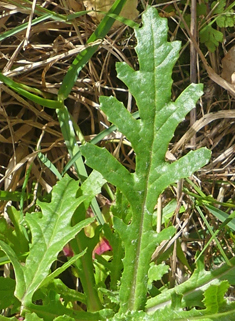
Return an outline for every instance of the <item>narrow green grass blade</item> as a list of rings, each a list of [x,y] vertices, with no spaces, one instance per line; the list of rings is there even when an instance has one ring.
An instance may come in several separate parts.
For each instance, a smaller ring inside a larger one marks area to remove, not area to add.
[[[222,222],[224,222],[219,226],[219,230],[225,226],[226,225],[228,225],[233,231],[234,233],[235,229],[235,212],[233,212],[229,215],[226,213],[215,207],[210,205],[206,205],[205,207],[218,219]]]
[[[235,228],[235,223],[234,225],[235,219],[235,211],[234,211],[229,215],[218,209],[213,207],[214,206],[207,205],[209,206],[205,206],[207,209],[221,221],[223,222],[213,234],[197,258],[197,261],[205,251],[210,244],[216,237],[219,232],[227,225],[234,231],[235,231],[234,226]],[[228,262],[227,263],[228,265]]]
[[[18,93],[24,97],[29,99],[34,102],[42,106],[47,107],[53,109],[58,109],[63,107],[63,103],[59,102],[60,101],[46,99],[33,94],[29,92],[25,89],[19,84],[14,81],[10,78],[7,77],[0,73],[0,81],[1,81]]]
[[[68,96],[71,91],[73,86],[77,79],[79,73],[96,51],[98,49],[98,45],[93,47],[89,47],[85,49],[80,53],[77,56],[73,62],[64,78],[61,86],[58,93],[58,101],[64,101]],[[99,25],[95,31],[90,37],[86,43],[90,43],[103,38],[106,36],[116,19],[110,17],[106,15]],[[127,0],[116,0],[110,9],[108,14],[114,14],[118,15],[121,11],[126,1]]]
[[[106,13],[107,16],[112,18],[123,23],[124,24],[132,28],[138,28],[139,26],[139,24],[135,22],[134,21],[123,17],[113,13]],[[103,11],[100,12],[105,14],[105,12],[101,12]]]
[[[23,219],[23,211],[24,203],[26,192],[27,185],[30,175],[32,167],[32,163],[27,170],[23,184],[22,189],[20,201],[20,206],[21,218],[21,222]]]
[[[24,23],[12,29],[8,30],[0,35],[0,41],[1,41],[9,37],[13,36],[18,33],[21,32],[27,28],[28,24],[28,22],[26,23]],[[51,18],[51,14],[47,14],[40,17],[38,17],[33,20],[32,21],[31,25],[33,26],[50,18]]]
[[[66,106],[63,107],[65,108],[56,110],[60,126],[64,139],[67,148],[70,156],[71,158],[79,151],[79,147],[78,147],[74,130],[71,118],[69,114],[68,110]],[[78,175],[82,182],[87,177],[87,173],[85,167],[81,158],[74,163],[75,168]]]
[[[45,155],[40,152],[38,155],[39,160],[49,169],[50,169],[50,170],[60,181],[62,178],[62,176],[54,165]]]
[[[226,263],[229,265],[231,265],[231,264],[224,251],[220,243],[216,237],[217,234],[215,233],[213,233],[213,231],[206,218],[202,212],[199,206],[196,206],[196,210],[197,209],[205,224],[211,235],[212,235],[211,240],[215,240],[217,246]],[[196,261],[198,261],[201,256],[204,252],[207,247],[209,246],[210,242],[211,241],[209,241],[200,253]]]

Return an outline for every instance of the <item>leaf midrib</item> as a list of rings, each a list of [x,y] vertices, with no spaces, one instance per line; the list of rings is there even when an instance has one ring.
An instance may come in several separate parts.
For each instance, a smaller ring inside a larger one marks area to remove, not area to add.
[[[156,91],[154,91],[154,102],[155,110],[152,129],[152,134],[153,132],[152,138],[151,145],[150,143],[151,148],[149,153],[150,159],[149,165],[146,177],[145,189],[144,194],[141,213],[141,218],[139,228],[139,235],[137,245],[137,247],[135,263],[136,268],[134,270],[133,280],[131,290],[131,294],[130,298],[131,302],[131,309],[133,309],[135,305],[135,303],[138,297],[137,289],[136,287],[137,279],[140,263],[141,246],[143,242],[143,238],[145,237],[143,232],[144,230],[145,210],[147,197],[148,193],[149,179],[151,171],[153,159],[153,152],[152,154],[155,137],[155,126],[154,128],[155,120],[157,115],[156,104]],[[151,24],[151,30],[153,42],[153,47],[154,55],[155,57],[155,38],[153,37],[153,33],[152,22]],[[156,61],[154,58],[154,72],[153,70],[154,76],[154,88],[156,88],[156,76],[155,72],[156,64],[155,66]]]

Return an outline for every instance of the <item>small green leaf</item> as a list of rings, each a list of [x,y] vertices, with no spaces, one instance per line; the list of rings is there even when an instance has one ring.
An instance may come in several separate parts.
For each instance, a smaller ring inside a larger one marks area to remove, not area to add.
[[[223,33],[213,28],[209,25],[207,25],[201,30],[199,34],[200,36],[200,41],[205,44],[208,49],[210,52],[214,52],[220,43],[222,43],[223,39]]]
[[[235,14],[233,10],[229,11],[228,11],[225,13],[220,15],[216,20],[217,25],[221,28],[233,27],[235,23]]]
[[[148,273],[148,286],[150,287],[153,281],[156,281],[161,280],[162,276],[168,272],[169,268],[169,266],[168,266],[163,263],[156,265],[152,263],[151,264]]]

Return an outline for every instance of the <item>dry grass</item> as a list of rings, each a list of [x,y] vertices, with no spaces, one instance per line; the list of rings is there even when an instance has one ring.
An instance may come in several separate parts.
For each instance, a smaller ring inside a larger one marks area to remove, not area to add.
[[[27,168],[32,164],[32,168],[27,188],[28,193],[35,189],[40,194],[50,191],[56,180],[55,176],[38,161],[37,155],[39,148],[61,172],[68,160],[68,156],[58,122],[54,111],[40,106],[25,99],[1,83],[0,130],[0,182],[1,190],[20,191],[22,187]],[[74,58],[84,47],[88,38],[97,26],[88,16],[82,16],[70,23],[49,19],[34,25],[29,24],[29,28],[4,39],[1,43],[1,51],[0,70],[6,75],[21,83],[38,89],[51,97],[57,95],[61,82]],[[219,201],[225,202],[234,198],[234,122],[235,115],[234,98],[225,90],[210,80],[205,66],[198,57],[196,69],[197,79],[205,84],[205,93],[197,107],[197,120],[189,129],[189,118],[177,128],[175,137],[170,146],[169,158],[179,157],[193,147],[191,139],[196,134],[196,147],[205,146],[212,150],[212,160],[201,172],[197,173],[194,180],[207,195],[211,195]],[[97,108],[100,95],[113,95],[122,100],[131,112],[136,110],[134,101],[122,83],[116,78],[115,61],[125,61],[134,68],[138,68],[134,47],[136,42],[132,29],[123,26],[111,32],[101,43],[98,51],[80,73],[75,85],[66,102],[70,112],[82,130],[86,140],[89,140],[106,127],[110,125],[105,116]],[[189,35],[183,27],[182,19],[189,8],[179,4],[183,16],[178,15],[177,8],[171,12],[167,11],[168,4],[157,4],[161,14],[169,18],[170,30],[169,36],[171,40],[180,39],[183,43],[180,59],[175,67],[173,76],[175,81],[173,88],[173,97],[177,96],[190,82]],[[183,250],[187,253],[194,253],[196,245],[200,251],[205,244],[199,237],[186,242],[185,236],[193,229],[199,235],[199,230],[205,230],[204,224],[200,219],[199,215],[194,213],[192,201],[189,196],[183,195],[179,186],[163,196],[163,205],[175,196],[179,205],[176,210],[174,220],[178,227],[179,235],[187,244]],[[22,0],[10,1],[0,1],[1,25],[1,34],[30,21],[31,6]],[[133,151],[120,136],[116,135],[102,142],[127,168],[134,171],[135,161]],[[42,7],[58,14],[68,14],[73,12],[70,2],[56,0],[54,1],[36,1]],[[202,48],[207,60],[217,74],[220,74],[220,65],[223,52],[221,47],[212,55]],[[217,255],[212,244],[207,252],[209,264]],[[227,251],[233,256],[229,239],[221,237],[223,243],[227,244]],[[178,215],[181,203],[186,207],[184,216]],[[208,218],[215,226],[219,223],[206,212]],[[6,203],[2,201],[0,211],[4,210]],[[231,35],[225,31],[225,40]],[[188,223],[187,227],[182,224],[185,219]],[[140,1],[140,7],[146,2]],[[193,191],[192,187],[187,187]]]

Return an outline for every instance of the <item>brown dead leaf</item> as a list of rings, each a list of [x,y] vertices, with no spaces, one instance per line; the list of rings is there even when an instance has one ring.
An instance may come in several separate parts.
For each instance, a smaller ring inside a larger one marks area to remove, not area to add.
[[[235,46],[231,48],[222,60],[222,65],[223,71],[222,69],[221,77],[231,84],[235,84]]]
[[[109,10],[115,1],[116,0],[84,0],[83,2],[85,7],[87,11],[92,11],[88,13],[92,18],[95,22],[99,23],[103,18],[104,17],[104,13],[99,13],[99,11],[106,12]],[[127,1],[122,10],[120,14],[122,17],[133,20],[139,15],[138,10],[136,9],[138,2],[138,0],[127,0]],[[113,26],[113,28],[116,28],[122,25],[122,23],[118,21],[116,21]]]

